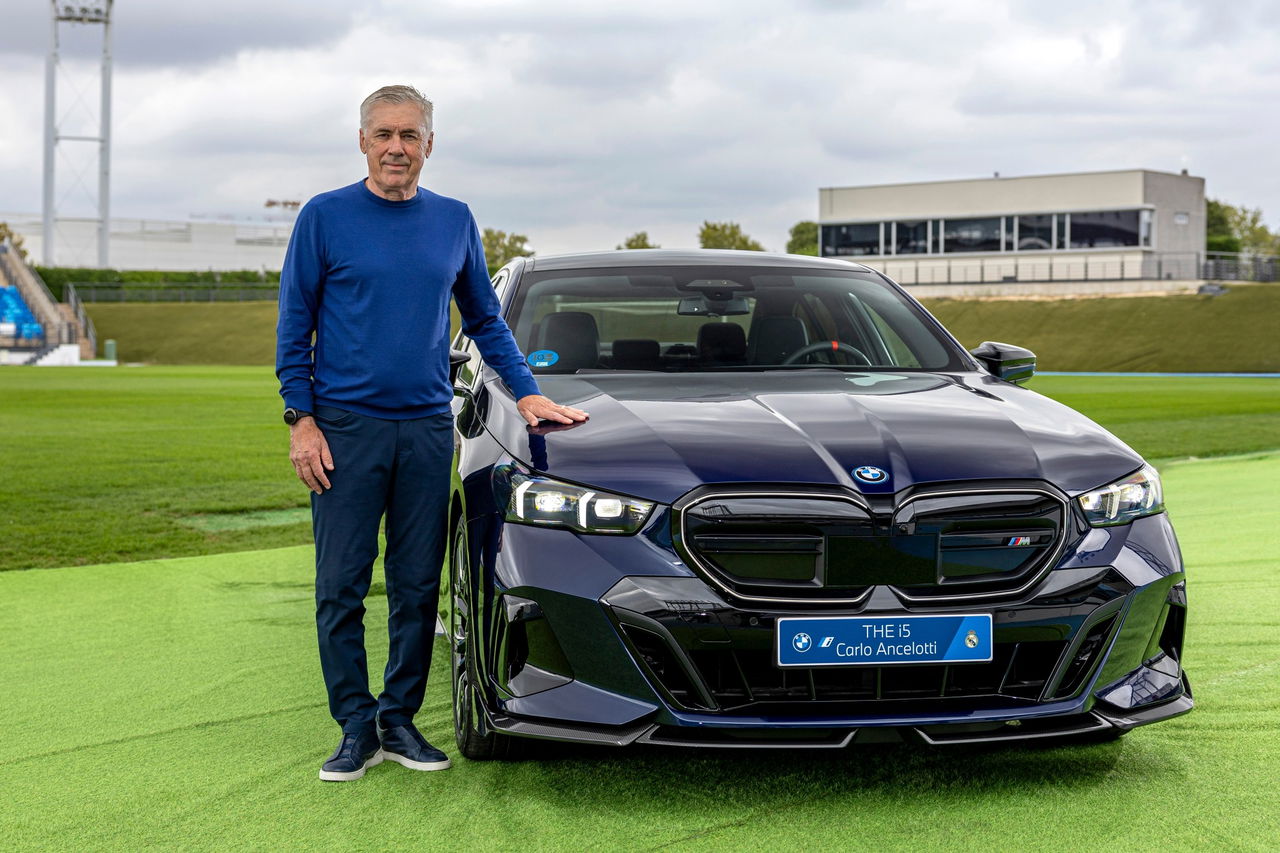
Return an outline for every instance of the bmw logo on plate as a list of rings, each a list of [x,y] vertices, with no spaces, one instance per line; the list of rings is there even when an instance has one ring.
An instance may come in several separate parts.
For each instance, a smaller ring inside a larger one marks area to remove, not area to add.
[[[855,478],[866,483],[882,483],[888,479],[888,473],[882,469],[874,466],[860,466],[852,471]]]
[[[812,638],[806,633],[801,632],[796,634],[793,638],[792,643],[794,649],[798,652],[806,652],[812,646]]]

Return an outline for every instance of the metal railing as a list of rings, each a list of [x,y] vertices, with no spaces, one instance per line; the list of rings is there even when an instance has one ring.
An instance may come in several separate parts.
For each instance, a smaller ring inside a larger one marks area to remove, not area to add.
[[[88,341],[91,353],[96,355],[97,349],[96,327],[84,308],[83,303],[74,284],[68,283],[64,288],[64,294],[65,302],[70,308],[84,332],[84,337]],[[36,277],[40,278],[37,272]]]
[[[131,283],[75,282],[67,284],[67,288],[76,292],[80,301],[94,303],[147,302],[219,302],[274,301],[278,299],[279,285],[275,283],[237,283],[215,284],[165,283]]]
[[[922,285],[1020,283],[1138,280],[1199,280],[1269,282],[1280,281],[1280,257],[1231,253],[1187,253],[1073,254],[1066,255],[1021,253],[980,257],[966,256],[950,257],[933,255],[880,257],[848,256],[842,259],[858,262],[882,271],[904,285]]]
[[[1242,281],[1271,282],[1280,281],[1280,256],[1227,252],[1209,252],[1204,265],[1203,278],[1221,281]]]

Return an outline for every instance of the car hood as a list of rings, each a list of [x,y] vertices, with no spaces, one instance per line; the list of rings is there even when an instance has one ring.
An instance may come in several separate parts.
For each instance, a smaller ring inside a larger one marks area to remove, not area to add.
[[[492,379],[480,390],[486,428],[513,457],[556,478],[665,503],[704,483],[816,483],[849,487],[867,494],[893,493],[916,484],[981,480],[1045,480],[1074,495],[1122,477],[1141,465],[1141,457],[1114,436],[1079,413],[1027,389],[981,374],[862,374],[823,370],[778,371],[739,373],[605,373],[538,377],[543,393],[560,403],[587,409],[591,419],[579,425],[527,427],[505,387]],[[881,469],[889,475],[877,485],[860,482],[852,473],[865,465]]]

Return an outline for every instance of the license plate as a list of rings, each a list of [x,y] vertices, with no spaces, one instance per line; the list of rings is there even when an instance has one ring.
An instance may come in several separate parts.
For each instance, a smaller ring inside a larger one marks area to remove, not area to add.
[[[776,633],[777,664],[782,667],[842,666],[929,663],[963,663],[988,662],[993,659],[991,614],[961,615],[862,617],[791,617],[778,619]]]

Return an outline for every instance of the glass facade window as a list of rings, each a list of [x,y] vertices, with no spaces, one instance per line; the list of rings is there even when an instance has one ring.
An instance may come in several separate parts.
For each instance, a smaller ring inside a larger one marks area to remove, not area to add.
[[[894,243],[896,254],[920,254],[929,252],[929,224],[927,220],[917,221],[900,221],[896,223],[896,235]]]
[[[840,256],[879,255],[881,251],[880,240],[880,223],[859,223],[861,224],[822,225],[822,252],[824,256]]]
[[[1032,251],[1053,249],[1053,214],[1042,214],[1040,215],[1022,215],[1017,217],[1017,240],[1016,247],[1018,251]]]
[[[1139,211],[1134,210],[1089,213],[1070,213],[1069,247],[1075,249],[1131,247],[1141,245],[1139,222]]]
[[[993,252],[1001,250],[1001,218],[997,217],[969,219],[949,219],[944,221],[943,249],[945,253],[968,252]]]
[[[1135,247],[1153,248],[1154,215],[1151,209],[1072,213],[1022,214],[960,219],[911,220],[821,225],[822,255],[827,256],[885,256],[989,252],[1032,252],[1053,250],[1104,249]]]

